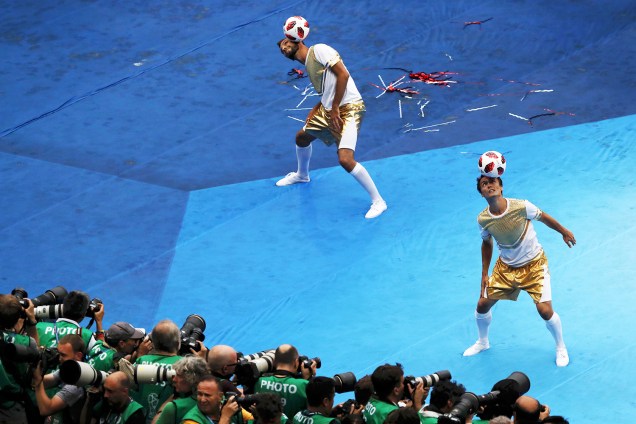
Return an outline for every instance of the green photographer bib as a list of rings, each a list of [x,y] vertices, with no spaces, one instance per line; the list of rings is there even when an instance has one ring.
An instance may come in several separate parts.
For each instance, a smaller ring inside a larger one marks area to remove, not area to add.
[[[293,417],[299,412],[307,408],[306,392],[307,380],[299,378],[295,378],[290,376],[285,377],[267,376],[259,378],[255,386],[255,393],[277,393],[281,398],[284,408],[284,414],[288,417]]]
[[[389,413],[399,408],[393,404],[384,402],[379,400],[375,398],[371,398],[365,407],[363,411],[363,418],[367,424],[383,424],[385,420]]]
[[[312,412],[308,410],[304,410],[299,412],[294,416],[293,420],[293,424],[340,424],[339,420],[335,418],[322,415],[321,414]]]
[[[147,422],[150,423],[156,414],[159,408],[168,398],[172,394],[173,390],[172,385],[168,382],[164,381],[157,384],[139,384],[139,391],[131,391],[131,397],[143,406]],[[139,357],[135,363],[137,365],[141,364],[146,365],[160,365],[171,369],[173,364],[183,358],[179,355],[174,356],[156,355],[150,354]]]

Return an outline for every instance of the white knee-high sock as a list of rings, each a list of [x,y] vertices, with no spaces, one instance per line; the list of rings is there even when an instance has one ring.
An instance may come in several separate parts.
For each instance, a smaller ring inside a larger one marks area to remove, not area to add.
[[[358,162],[350,173],[358,182],[367,191],[371,198],[372,202],[383,200],[373,181],[367,170]]]
[[[298,166],[297,172],[299,175],[304,177],[308,176],[309,170],[309,165],[312,153],[312,144],[306,147],[301,147],[296,144],[296,151]]]
[[[565,346],[563,339],[562,328],[560,317],[555,311],[552,316],[549,320],[545,320],[547,329],[549,330],[553,337],[556,343],[557,348],[561,348]]]
[[[492,319],[492,312],[490,311],[484,314],[479,313],[475,310],[475,316],[478,329],[479,341],[484,343],[488,342],[488,337],[489,327],[491,323]]]

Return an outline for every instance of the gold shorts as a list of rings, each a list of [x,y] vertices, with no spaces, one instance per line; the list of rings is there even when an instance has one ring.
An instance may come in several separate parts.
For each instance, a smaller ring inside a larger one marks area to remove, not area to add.
[[[543,251],[528,263],[518,268],[514,268],[507,265],[498,258],[488,282],[484,295],[486,298],[498,300],[511,300],[516,301],[520,291],[526,291],[532,298],[535,303],[547,302],[551,300],[551,294],[550,277],[547,258]]]
[[[327,146],[335,143],[340,148],[347,148],[355,151],[357,141],[357,137],[366,110],[363,102],[342,105],[339,109],[341,118],[344,122],[343,126],[340,132],[333,130],[329,125],[331,119],[329,113],[321,103],[309,113],[303,130],[324,142]]]

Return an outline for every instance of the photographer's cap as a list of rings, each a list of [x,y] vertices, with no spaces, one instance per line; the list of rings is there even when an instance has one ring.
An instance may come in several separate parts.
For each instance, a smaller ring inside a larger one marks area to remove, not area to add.
[[[105,338],[112,340],[142,339],[145,335],[145,333],[135,328],[130,324],[126,322],[116,322],[108,328],[105,333]]]

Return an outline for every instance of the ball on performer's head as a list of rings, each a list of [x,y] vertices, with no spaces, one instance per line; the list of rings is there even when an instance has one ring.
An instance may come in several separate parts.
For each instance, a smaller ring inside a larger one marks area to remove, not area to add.
[[[506,161],[504,157],[500,152],[494,151],[487,151],[480,156],[478,163],[479,168],[481,175],[495,178],[497,177],[501,177],[505,171],[506,167]]]
[[[296,42],[300,42],[304,40],[308,35],[310,30],[309,24],[303,17],[299,16],[292,16],[287,19],[283,27],[284,35],[292,41]]]

